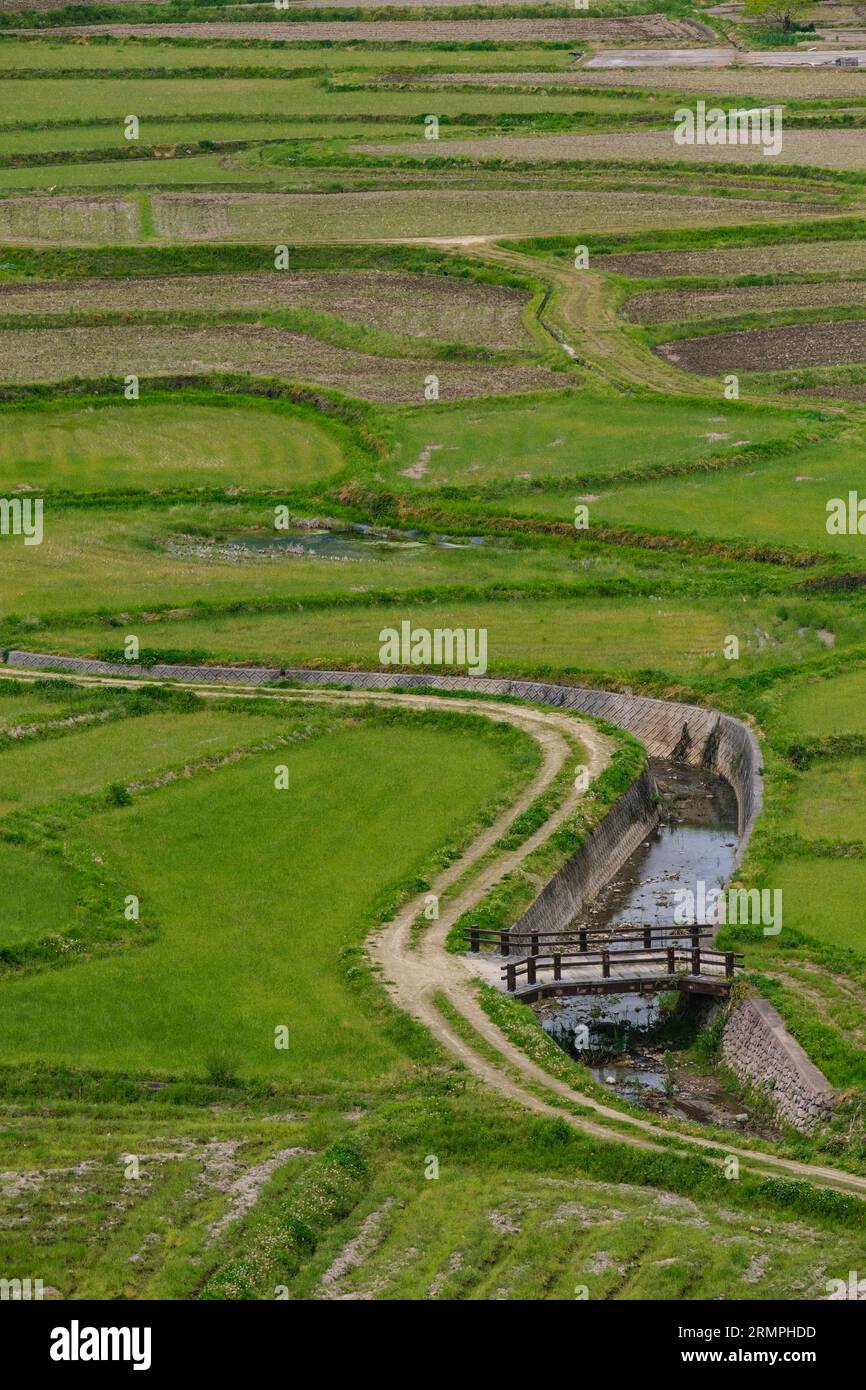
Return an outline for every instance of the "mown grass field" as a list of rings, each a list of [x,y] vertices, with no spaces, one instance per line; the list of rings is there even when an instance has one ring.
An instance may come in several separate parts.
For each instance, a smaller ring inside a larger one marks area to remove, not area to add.
[[[712,401],[698,403],[644,399],[624,401],[611,420],[610,397],[584,392],[554,400],[549,398],[506,406],[462,407],[432,415],[421,408],[395,418],[393,451],[390,462],[392,481],[408,477],[422,488],[455,487],[468,490],[495,482],[499,496],[508,496],[509,484],[535,483],[547,479],[615,479],[617,473],[636,469],[662,472],[671,465],[699,465],[708,459],[720,459],[736,450],[785,439],[808,423],[808,418],[789,411],[758,410]]]
[[[794,861],[782,861],[775,870],[775,877],[790,907],[788,914],[788,925],[807,934],[814,942],[846,948],[861,956],[866,944],[861,915],[857,905],[866,884],[866,867],[861,860],[842,861],[801,858]]]
[[[405,602],[402,609],[386,606],[312,608],[306,613],[154,618],[141,632],[152,650],[193,651],[203,659],[218,663],[233,658],[247,663],[259,657],[265,664],[378,667],[381,631],[406,616],[417,629],[483,627],[487,630],[489,672],[517,674],[521,669],[603,673],[677,670],[682,677],[735,676],[817,656],[825,649],[815,629],[801,626],[795,613],[783,618],[784,605],[687,599],[609,599],[588,597],[565,600],[464,601]],[[105,628],[69,628],[40,629],[37,640],[43,650],[88,655],[107,650],[120,656],[122,643]],[[841,611],[838,624],[841,645],[864,641],[866,634],[863,618]],[[725,659],[724,643],[730,633],[740,638],[739,663]]]
[[[864,420],[858,396],[864,261],[861,79],[852,70],[583,68],[600,42],[714,44],[705,12],[554,17],[397,18],[320,16],[183,14],[191,29],[98,35],[38,28],[0,4],[0,499],[45,502],[42,544],[0,533],[0,671],[10,648],[118,659],[133,635],[145,660],[378,668],[383,628],[484,628],[490,675],[545,676],[712,705],[750,721],[763,747],[765,802],[741,880],[784,891],[783,934],[730,933],[751,975],[844,1099],[827,1132],[765,1142],[785,1156],[865,1172],[866,935],[862,925],[866,781],[864,537],[826,532],[826,502],[861,487]],[[580,1132],[578,1105],[536,1086],[558,1120],[495,1095],[390,1001],[364,943],[528,787],[541,755],[526,735],[475,716],[305,702],[207,700],[177,690],[0,683],[0,1276],[39,1274],[65,1299],[328,1299],[573,1301],[579,1287],[593,1300],[816,1300],[859,1263],[861,1203],[746,1168],[737,1184],[665,1130],[654,1152]],[[674,146],[672,112],[700,95],[725,107],[749,98],[782,105],[784,156]],[[739,399],[725,398],[723,376],[741,370]],[[719,1155],[746,1136],[715,1132]],[[425,1180],[426,1155],[440,1160],[439,1182]]]
[[[834,840],[862,840],[866,826],[866,762],[863,758],[851,757],[843,760],[822,760],[807,771],[800,781],[796,814],[796,827],[799,834],[808,839],[820,839],[825,837],[827,829],[832,828]]]
[[[504,792],[531,754],[518,748],[516,765],[509,739],[474,738],[471,731],[348,728],[306,743],[296,718],[300,741],[135,795],[131,806],[91,817],[84,832],[92,853],[141,900],[141,927],[156,927],[156,941],[106,958],[1,982],[4,1057],[32,1064],[45,1057],[33,1020],[52,1018],[51,1060],[62,1065],[201,1076],[211,1059],[221,1057],[240,1074],[326,1090],[345,1081],[387,1077],[399,1050],[353,996],[340,951],[357,942],[376,911]],[[164,769],[201,758],[218,761],[234,749],[279,736],[283,721],[268,715],[202,713],[173,720],[157,715],[2,753],[2,814],[94,791],[104,781],[159,782]],[[275,789],[275,763],[289,768],[290,789]],[[275,1028],[289,1028],[289,1048],[276,1048]],[[376,846],[400,840],[384,864]],[[16,932],[18,908],[7,931]]]
[[[249,488],[282,488],[292,492],[326,480],[346,467],[339,424],[328,426],[308,412],[252,401],[232,409],[192,401],[119,403],[103,401],[6,410],[0,433],[0,485],[11,491],[24,487],[39,492],[106,493],[128,491],[191,490],[234,486],[242,473]]]
[[[859,734],[863,732],[863,702],[866,697],[866,672],[862,669],[837,672],[831,680],[815,678],[797,685],[782,697],[780,712],[786,727],[794,734],[803,734],[825,737],[834,735]]]
[[[74,913],[81,886],[75,874],[65,864],[0,841],[0,862],[2,866],[4,889],[4,904],[0,929],[0,949],[30,941],[45,933],[58,932],[67,926]]]

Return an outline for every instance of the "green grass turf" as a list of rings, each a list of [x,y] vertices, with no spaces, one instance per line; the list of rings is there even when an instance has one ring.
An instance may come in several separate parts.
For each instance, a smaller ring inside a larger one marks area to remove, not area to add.
[[[142,506],[54,509],[46,502],[45,533],[38,565],[33,562],[34,547],[25,547],[17,537],[0,538],[0,616],[108,611],[114,612],[206,601],[322,596],[444,587],[574,583],[584,579],[623,573],[623,566],[603,556],[587,560],[570,540],[529,549],[507,548],[507,542],[450,546],[404,543],[393,546],[357,545],[358,557],[347,560],[229,548],[234,541],[273,541],[283,534],[273,529],[279,493],[272,501],[173,505],[150,509]]]
[[[15,407],[0,412],[0,488],[8,492],[25,486],[40,494],[55,489],[85,493],[129,489],[187,488],[233,486],[298,489],[327,479],[344,468],[345,430],[317,419],[308,411],[262,401],[231,402],[230,408],[189,399],[149,403],[146,391],[138,402],[125,402],[117,403]]]
[[[60,861],[0,840],[0,949],[35,940],[54,932],[59,932],[68,926],[74,912],[80,887],[77,875]]]
[[[183,762],[218,756],[272,738],[282,730],[280,721],[267,715],[247,715],[242,719],[231,713],[206,708],[187,714],[150,714],[95,727],[84,725],[62,738],[45,741],[23,741],[0,751],[0,816],[49,803],[64,797],[96,791],[113,782],[150,779]]]
[[[0,685],[0,731],[5,731],[17,727],[48,719],[61,717],[69,712],[69,703],[62,701],[43,701],[30,694],[16,695],[5,695]]]
[[[770,887],[781,889],[783,897],[783,924],[807,933],[814,940],[866,953],[866,920],[863,913],[863,902],[866,895],[866,861],[855,859],[801,859],[783,861],[772,870]]]
[[[386,728],[355,728],[227,766],[214,774],[176,782],[120,811],[99,815],[87,825],[88,841],[141,898],[143,922],[159,923],[159,940],[137,951],[0,983],[0,1044],[4,1058],[123,1069],[201,1072],[211,1054],[230,1055],[246,1075],[263,1075],[308,1089],[327,1089],[348,1079],[382,1082],[400,1055],[396,1044],[349,987],[339,957],[343,945],[359,939],[368,914],[501,794],[513,775],[511,744],[473,733],[392,724]],[[289,790],[274,790],[274,765],[281,761],[291,769]],[[291,1046],[285,1052],[274,1047],[276,1026],[288,1025]]]
[[[866,840],[866,757],[852,757],[844,760],[818,760],[799,780],[794,807],[794,822],[798,833],[807,838],[829,838],[835,841]]]
[[[800,449],[780,459],[710,472],[600,489],[590,505],[590,524],[621,525],[669,533],[682,533],[738,543],[756,542],[863,559],[864,536],[827,534],[827,502],[832,498],[847,498],[849,488],[856,490],[862,477],[862,441],[855,432],[843,441],[826,442]],[[494,507],[518,515],[534,515],[567,521],[573,514],[577,493],[551,493],[501,499]]]
[[[788,693],[782,692],[779,697],[779,716],[782,728],[792,735],[806,735],[822,737],[835,734],[866,734],[866,668],[860,668],[825,679],[814,678],[791,689]]]
[[[427,488],[445,484],[466,488],[491,481],[506,483],[518,479],[615,475],[624,468],[661,468],[670,463],[689,463],[727,452],[744,439],[755,445],[787,437],[804,426],[804,414],[780,410],[751,410],[740,405],[610,397],[583,391],[534,399],[525,403],[475,404],[464,408],[408,410],[394,419],[394,450],[390,467],[404,487],[406,468],[424,469],[413,486]],[[560,515],[569,515],[568,497],[561,495],[554,500],[561,502]],[[523,504],[531,508],[539,499],[534,495]]]
[[[260,67],[278,70],[314,70],[339,69],[363,82],[367,71],[428,68],[444,71],[543,71],[569,68],[573,61],[568,51],[518,44],[514,50],[439,49],[413,45],[411,49],[387,45],[378,49],[306,44],[294,48],[277,44],[231,45],[175,44],[153,40],[93,42],[83,45],[63,41],[46,34],[37,41],[23,41],[11,36],[0,37],[0,70],[86,70],[125,71],[135,69],[191,69]]]
[[[559,600],[447,601],[290,612],[153,620],[143,629],[148,648],[205,652],[212,660],[258,661],[283,665],[338,662],[374,667],[379,665],[380,631],[410,620],[415,628],[486,628],[488,635],[489,671],[515,674],[540,668],[605,673],[656,669],[684,677],[711,674],[735,677],[765,667],[822,653],[824,649],[814,631],[802,627],[796,612],[786,620],[777,617],[777,605],[766,601],[663,598],[583,598]],[[121,641],[105,628],[71,627],[42,630],[29,641],[35,649],[88,655]],[[843,643],[864,639],[863,622],[841,610],[835,620]],[[722,645],[729,634],[740,636],[740,660],[725,660]]]

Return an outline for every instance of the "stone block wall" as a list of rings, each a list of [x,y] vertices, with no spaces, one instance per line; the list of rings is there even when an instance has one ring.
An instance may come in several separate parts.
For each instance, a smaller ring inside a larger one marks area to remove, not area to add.
[[[585,843],[552,878],[530,906],[511,928],[515,933],[555,931],[567,926],[579,912],[584,903],[589,902],[627,860],[659,820],[656,790],[651,772],[647,769],[635,780],[588,837]]]
[[[731,1006],[724,1028],[721,1049],[722,1059],[743,1082],[768,1093],[779,1118],[798,1129],[806,1130],[828,1119],[833,1110],[835,1094],[830,1084],[787,1030],[780,1015],[766,999],[756,995],[749,995]]]

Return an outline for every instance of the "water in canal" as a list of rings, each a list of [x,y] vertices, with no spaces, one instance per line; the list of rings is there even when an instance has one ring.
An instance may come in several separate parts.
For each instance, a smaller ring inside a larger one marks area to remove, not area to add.
[[[678,1066],[670,1041],[672,1015],[705,1010],[708,1002],[698,996],[624,994],[543,1000],[535,1008],[544,1029],[568,1054],[589,1065],[594,1078],[621,1096],[672,1115],[760,1131],[708,1076]],[[650,761],[662,801],[662,820],[604,889],[571,925],[615,929],[629,925],[673,926],[678,889],[694,888],[701,879],[710,890],[726,882],[732,874],[737,847],[737,802],[731,786],[722,779],[703,770],[661,760]]]

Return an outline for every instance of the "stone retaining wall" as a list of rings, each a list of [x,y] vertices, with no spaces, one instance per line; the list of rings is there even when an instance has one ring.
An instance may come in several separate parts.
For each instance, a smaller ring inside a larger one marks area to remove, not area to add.
[[[588,837],[585,843],[552,878],[526,911],[510,928],[514,933],[556,931],[568,926],[579,912],[585,902],[589,902],[619,869],[658,823],[659,815],[656,788],[651,772],[647,768],[632,784]]]
[[[101,676],[147,676],[164,679],[262,684],[284,678],[309,686],[343,685],[359,689],[427,688],[515,697],[600,718],[636,735],[650,754],[706,767],[724,776],[735,789],[739,810],[739,843],[737,863],[743,852],[762,801],[761,759],[757,741],[745,724],[729,716],[697,706],[589,688],[528,681],[405,673],[317,671],[299,668],[157,665],[146,669],[130,664],[51,656],[14,650],[6,654],[7,664]],[[652,775],[647,769],[589,836],[586,843],[556,874],[511,929],[552,931],[566,928],[580,910],[618,870],[659,821]]]
[[[602,718],[636,735],[652,756],[676,759],[713,770],[732,783],[739,809],[739,845],[736,864],[744,851],[763,798],[761,753],[755,735],[740,719],[695,705],[588,688],[535,681],[434,675],[414,673],[319,671],[299,668],[157,665],[147,669],[130,663],[114,663],[12,650],[4,654],[8,665],[88,674],[126,677],[135,676],[203,682],[261,684],[284,678],[309,686],[349,686],[362,689],[427,688],[492,695],[503,694]]]
[[[722,1059],[743,1082],[768,1093],[778,1116],[796,1129],[805,1130],[829,1118],[834,1106],[835,1094],[827,1079],[809,1059],[800,1045],[787,1031],[780,1015],[766,999],[756,995],[749,995],[731,1008],[724,1028],[721,1049]]]

